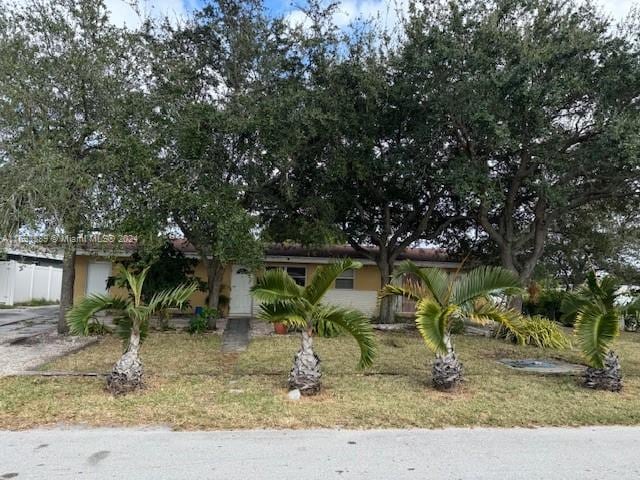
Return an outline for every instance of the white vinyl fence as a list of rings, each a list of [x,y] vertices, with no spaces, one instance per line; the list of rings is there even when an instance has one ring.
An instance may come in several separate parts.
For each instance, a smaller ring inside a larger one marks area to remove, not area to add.
[[[43,300],[56,302],[60,299],[62,275],[62,268],[50,266],[39,266],[32,264],[25,264],[13,261],[0,262],[0,304],[12,306],[16,303],[29,302],[33,300]]]

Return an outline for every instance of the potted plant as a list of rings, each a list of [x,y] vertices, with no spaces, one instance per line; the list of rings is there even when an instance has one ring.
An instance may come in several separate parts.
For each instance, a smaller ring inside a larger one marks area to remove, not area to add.
[[[276,322],[275,324],[274,322],[274,329],[276,334],[280,335],[284,335],[288,333],[288,326],[285,324],[280,322]]]

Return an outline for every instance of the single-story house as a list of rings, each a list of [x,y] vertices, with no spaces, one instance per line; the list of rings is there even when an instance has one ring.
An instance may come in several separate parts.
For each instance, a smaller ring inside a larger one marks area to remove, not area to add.
[[[283,268],[301,285],[305,286],[318,266],[330,263],[339,258],[355,258],[363,264],[362,269],[345,272],[335,283],[326,296],[327,302],[358,309],[370,315],[375,315],[378,307],[378,292],[382,285],[378,267],[361,253],[348,246],[329,246],[321,248],[312,248],[295,245],[274,244],[265,249],[264,268]],[[74,297],[76,301],[89,293],[107,293],[107,279],[116,274],[118,267],[118,258],[125,258],[133,253],[135,246],[128,246],[119,251],[79,247],[77,254],[74,291]],[[226,267],[223,277],[224,293],[229,297],[228,316],[237,317],[253,315],[257,313],[258,306],[249,293],[255,277],[249,269],[241,265],[231,264]],[[460,263],[450,260],[442,249],[428,248],[408,248],[399,256],[398,261],[409,259],[421,266],[439,267],[451,270],[457,269]],[[184,240],[174,240],[174,247],[182,251],[185,256],[192,258],[199,257],[194,247]],[[206,301],[206,292],[195,292],[190,302],[192,307],[204,306]],[[200,261],[195,268],[194,275],[205,281],[207,277],[204,265]],[[407,302],[397,302],[397,311],[412,311],[412,305]],[[113,286],[110,293],[124,293]]]

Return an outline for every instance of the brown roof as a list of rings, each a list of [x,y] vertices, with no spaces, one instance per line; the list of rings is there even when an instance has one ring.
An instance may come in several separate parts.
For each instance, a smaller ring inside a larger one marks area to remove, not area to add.
[[[347,245],[305,246],[298,244],[270,244],[265,247],[265,255],[270,256],[323,258],[345,258],[364,259],[368,258],[364,253]],[[397,260],[427,261],[442,262],[451,262],[456,260],[449,257],[443,248],[410,247],[398,256]],[[113,250],[117,251],[132,252],[136,250],[136,241],[123,244],[100,244],[86,243],[78,246],[88,251],[108,251]],[[194,255],[198,253],[194,246],[184,238],[171,239],[175,249],[187,254]],[[374,253],[378,247],[364,247]]]
[[[333,245],[318,247],[310,247],[293,244],[273,244],[266,247],[265,255],[272,256],[316,257],[329,258],[368,258],[366,254],[347,245]],[[430,261],[452,261],[447,255],[445,249],[434,248],[410,247],[398,256],[397,260]],[[373,252],[377,251],[378,247],[364,247],[369,251]]]

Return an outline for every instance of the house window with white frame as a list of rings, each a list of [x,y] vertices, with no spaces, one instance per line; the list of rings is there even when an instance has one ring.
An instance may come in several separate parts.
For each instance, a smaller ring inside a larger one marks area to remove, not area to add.
[[[355,270],[351,269],[345,271],[338,276],[335,282],[335,289],[354,289]]]
[[[292,277],[295,282],[299,285],[304,287],[306,284],[306,267],[294,266],[267,266],[266,268],[267,270],[282,269]]]

